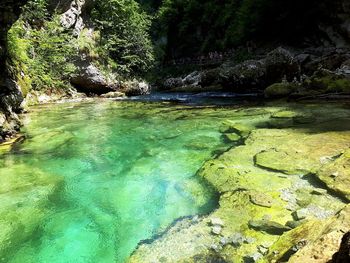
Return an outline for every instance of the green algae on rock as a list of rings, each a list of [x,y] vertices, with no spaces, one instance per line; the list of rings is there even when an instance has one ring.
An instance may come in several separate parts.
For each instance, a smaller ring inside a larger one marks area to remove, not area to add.
[[[316,172],[316,176],[327,185],[327,187],[331,189],[342,196],[348,200],[350,200],[350,150],[347,150],[339,156],[335,156],[334,158],[331,158],[331,161],[323,166],[320,170]]]
[[[349,147],[350,139],[350,131],[345,128],[338,131],[333,129],[349,119],[343,108],[324,109],[324,105],[318,106],[313,105],[309,114],[317,115],[317,119],[298,123],[292,122],[295,127],[287,129],[276,129],[256,128],[265,126],[269,121],[269,115],[262,119],[258,116],[250,116],[249,122],[257,125],[251,128],[243,145],[232,148],[215,159],[207,161],[198,172],[198,175],[208,181],[220,195],[219,208],[206,217],[202,217],[199,221],[184,219],[171,228],[161,237],[150,244],[141,244],[130,258],[129,262],[153,262],[160,258],[164,262],[194,262],[198,259],[209,260],[213,258],[223,262],[241,262],[245,261],[271,262],[276,259],[287,259],[307,244],[303,238],[308,238],[308,231],[313,234],[313,223],[320,222],[314,228],[315,236],[322,232],[323,227],[330,218],[345,206],[342,200],[329,194],[311,175],[330,160],[330,156],[336,156]],[[210,223],[212,217],[221,219],[224,223],[218,232],[213,233]],[[291,118],[302,115],[299,108],[282,109],[291,112]],[[273,108],[271,115],[281,115],[281,108]],[[329,246],[327,254],[336,252],[335,246]],[[334,116],[343,116],[334,125]],[[227,132],[227,128],[221,128],[221,132]],[[259,121],[251,120],[258,117]]]

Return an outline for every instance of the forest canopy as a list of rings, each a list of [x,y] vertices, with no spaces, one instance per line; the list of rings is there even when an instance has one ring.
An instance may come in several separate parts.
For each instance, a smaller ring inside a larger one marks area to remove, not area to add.
[[[248,40],[261,41],[276,41],[296,44],[300,44],[300,40],[307,36],[312,37],[314,33],[318,32],[319,24],[335,6],[336,1],[326,0],[321,1],[317,0],[286,0],[284,1],[276,0],[164,0],[158,12],[155,27],[157,31],[157,38],[166,37],[165,53],[167,58],[169,58],[198,55],[212,51],[222,51],[240,45],[244,45]]]

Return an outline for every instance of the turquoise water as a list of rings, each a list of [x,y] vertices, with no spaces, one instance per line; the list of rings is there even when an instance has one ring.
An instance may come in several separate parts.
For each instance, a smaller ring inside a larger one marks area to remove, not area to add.
[[[227,149],[230,145],[223,142],[219,129],[219,123],[230,115],[230,110],[223,108],[201,108],[158,103],[126,102],[100,102],[91,103],[52,105],[34,108],[26,118],[25,134],[27,138],[23,143],[16,145],[11,152],[1,155],[0,160],[0,259],[4,262],[58,263],[63,262],[85,263],[90,262],[125,262],[140,241],[151,238],[162,231],[179,217],[207,213],[215,207],[216,203],[215,197],[208,187],[195,176],[196,172],[206,160],[212,157],[215,151]]]

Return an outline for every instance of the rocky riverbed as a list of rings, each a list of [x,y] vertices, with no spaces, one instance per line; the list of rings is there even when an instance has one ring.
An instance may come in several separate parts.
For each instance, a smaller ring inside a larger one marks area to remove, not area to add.
[[[346,262],[337,260],[334,254],[338,251],[342,237],[350,229],[349,184],[350,168],[349,150],[350,144],[350,117],[348,104],[316,105],[300,105],[289,106],[241,109],[234,111],[232,117],[223,122],[220,129],[226,139],[234,141],[236,145],[215,159],[206,162],[196,174],[208,182],[220,195],[219,207],[207,216],[182,219],[152,242],[141,243],[128,262],[301,262],[329,262],[334,256],[334,262]]]

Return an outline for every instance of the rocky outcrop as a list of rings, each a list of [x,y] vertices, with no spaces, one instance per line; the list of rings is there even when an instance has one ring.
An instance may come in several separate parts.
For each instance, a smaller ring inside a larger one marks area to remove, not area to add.
[[[0,142],[7,137],[12,135],[19,127],[20,123],[15,112],[19,110],[21,103],[23,99],[22,94],[18,86],[12,81],[8,71],[6,63],[7,57],[7,33],[10,27],[17,19],[20,13],[20,7],[26,3],[26,0],[7,0],[0,3],[0,76]]]
[[[300,74],[300,67],[298,62],[290,52],[282,48],[277,48],[266,55],[265,59],[255,60],[249,60],[233,66],[225,63],[219,68],[208,70],[201,72],[194,72],[184,78],[171,78],[166,80],[163,84],[163,88],[169,90],[180,89],[190,91],[195,87],[199,90],[205,90],[206,88],[218,90],[219,89],[236,92],[249,92],[263,90],[268,86],[276,82],[280,82],[284,79],[291,81],[295,78],[299,78]]]
[[[63,13],[60,20],[63,27],[67,29],[73,29],[73,34],[78,37],[81,31],[84,27],[84,21],[82,17],[82,15],[83,11],[86,6],[86,3],[90,0],[73,0],[70,4],[68,10]]]

